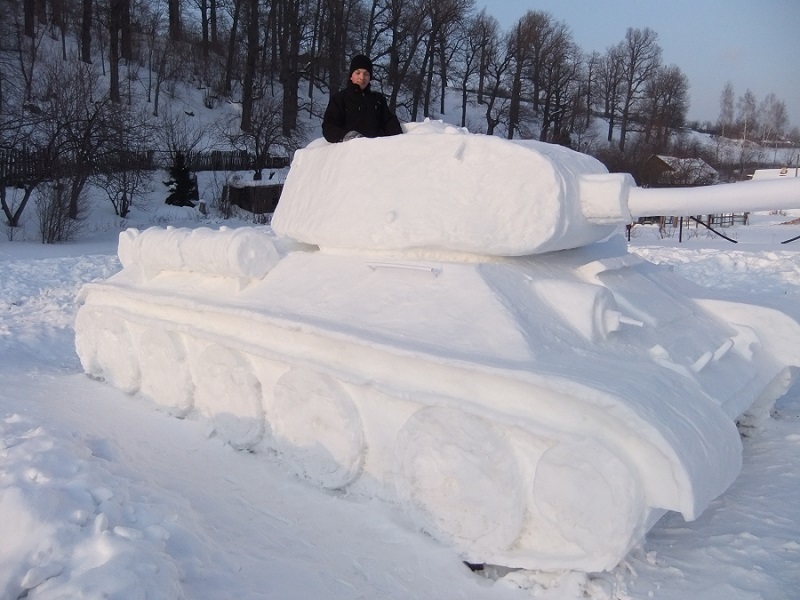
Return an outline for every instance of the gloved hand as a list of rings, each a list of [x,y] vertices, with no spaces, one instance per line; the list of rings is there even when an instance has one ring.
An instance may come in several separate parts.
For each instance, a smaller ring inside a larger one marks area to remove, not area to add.
[[[342,141],[348,141],[354,139],[363,137],[359,132],[355,131],[350,131],[343,137]]]

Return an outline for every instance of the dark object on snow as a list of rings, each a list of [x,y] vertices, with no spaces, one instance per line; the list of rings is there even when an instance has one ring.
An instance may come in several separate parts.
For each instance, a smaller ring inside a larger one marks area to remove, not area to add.
[[[173,163],[169,170],[171,179],[163,183],[170,187],[170,192],[165,201],[166,204],[177,206],[195,207],[194,201],[199,201],[199,195],[196,176],[187,167],[184,153],[176,152]]]
[[[281,183],[262,185],[250,185],[238,187],[234,183],[224,186],[223,193],[224,197],[228,199],[230,203],[254,214],[260,214],[273,213],[277,206],[283,187]]]
[[[343,141],[346,134],[351,131],[356,131],[365,137],[370,138],[397,135],[402,134],[402,128],[396,116],[389,108],[386,100],[383,95],[370,89],[369,84],[363,91],[356,83],[348,82],[346,88],[332,95],[323,119],[322,129],[325,139],[332,143]]]

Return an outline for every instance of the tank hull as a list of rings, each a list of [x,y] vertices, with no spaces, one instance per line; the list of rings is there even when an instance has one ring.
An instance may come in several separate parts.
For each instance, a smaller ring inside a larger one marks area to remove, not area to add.
[[[216,434],[236,448],[275,452],[295,473],[325,488],[373,495],[401,504],[420,528],[457,549],[465,560],[524,568],[600,570],[614,567],[665,510],[676,510],[693,520],[739,473],[741,447],[734,419],[755,406],[765,408],[789,386],[788,365],[781,363],[751,323],[723,323],[687,293],[687,285],[669,272],[628,254],[618,238],[594,247],[532,257],[449,260],[445,257],[318,250],[300,245],[286,246],[269,231],[247,229],[247,233],[155,229],[121,235],[122,271],[106,281],[85,285],[76,321],[76,347],[85,371],[129,392],[145,394],[177,415],[208,418]],[[235,248],[214,261],[167,260],[162,250],[168,241],[180,256],[201,247]],[[580,359],[581,377],[575,378],[575,361]]]

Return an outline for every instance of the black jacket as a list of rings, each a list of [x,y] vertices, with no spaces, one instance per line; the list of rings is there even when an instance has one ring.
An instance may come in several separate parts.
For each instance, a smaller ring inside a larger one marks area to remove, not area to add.
[[[332,95],[323,118],[322,131],[326,140],[331,143],[340,142],[349,131],[356,131],[365,137],[371,138],[401,134],[402,130],[398,118],[389,110],[386,100],[382,94],[371,91],[369,85],[362,91],[358,85],[350,82],[346,88]]]

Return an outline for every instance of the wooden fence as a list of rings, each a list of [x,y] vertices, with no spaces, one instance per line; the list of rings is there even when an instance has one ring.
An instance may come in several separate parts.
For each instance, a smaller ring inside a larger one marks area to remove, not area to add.
[[[193,172],[206,171],[240,171],[253,169],[254,158],[246,151],[211,151],[209,152],[191,152],[186,155],[186,165]],[[288,167],[289,163],[288,157],[268,157],[263,168],[270,169],[278,169]]]
[[[20,150],[0,150],[0,185],[15,185],[66,177],[90,170],[95,171],[151,170],[168,167],[171,161],[170,153],[162,153],[151,150],[135,150],[106,154],[89,163],[83,163],[63,157],[54,158],[43,153]],[[253,169],[253,157],[245,151],[212,151],[208,152],[191,152],[186,155],[186,163],[190,171],[225,171],[248,170]],[[264,168],[275,169],[288,167],[289,163],[288,157],[268,157]]]

